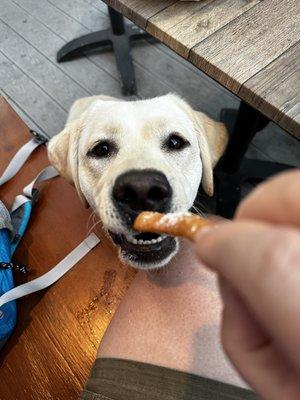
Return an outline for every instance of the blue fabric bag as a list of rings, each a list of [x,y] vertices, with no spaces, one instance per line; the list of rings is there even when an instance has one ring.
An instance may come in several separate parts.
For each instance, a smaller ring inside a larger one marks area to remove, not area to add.
[[[17,266],[12,262],[12,258],[28,226],[33,207],[37,199],[39,193],[36,186],[39,183],[59,175],[53,166],[48,166],[40,172],[34,180],[23,189],[23,193],[17,196],[10,211],[8,211],[3,202],[0,199],[0,349],[2,348],[13,331],[17,320],[17,314],[16,299],[45,288],[51,285],[59,279],[67,272],[91,250],[100,242],[99,238],[93,233],[86,238],[60,262],[48,272],[41,276],[31,281],[15,287],[14,285],[13,270],[17,269],[22,272],[26,271],[26,266]],[[0,178],[0,186],[12,179],[22,167],[32,152],[41,144],[45,144],[47,140],[34,132],[35,137],[19,149]]]
[[[26,230],[32,210],[33,205],[36,198],[37,190],[33,187],[39,177],[32,182],[32,186],[27,187],[27,193],[24,192],[24,195],[17,196],[16,200],[11,212],[7,210],[3,202],[0,199],[0,297],[5,293],[14,287],[13,268],[11,261],[13,255],[20,241]],[[4,185],[16,175],[36,148],[46,143],[47,139],[31,129],[33,138],[23,145],[17,152],[3,173],[0,177],[0,186]],[[14,328],[16,323],[16,302],[12,301],[3,305],[0,309],[0,348],[2,347]]]
[[[27,227],[31,213],[32,207],[32,202],[27,202],[11,216],[4,204],[0,200],[0,296],[14,287],[14,280],[11,259]],[[3,346],[15,327],[17,310],[16,309],[16,301],[12,301],[3,305],[0,310],[0,349]]]
[[[7,209],[0,199],[0,297],[5,293],[14,287],[13,266],[11,259],[20,241],[26,230],[30,217],[35,196],[31,196],[32,198],[24,198],[23,201],[19,201],[19,205],[10,213]],[[22,146],[15,155],[3,173],[0,177],[0,186],[4,185],[16,175],[36,148],[46,143],[47,139],[31,129],[33,138]],[[3,305],[0,310],[0,348],[2,347],[14,328],[16,323],[16,302],[12,301]],[[34,190],[32,194],[36,193]]]

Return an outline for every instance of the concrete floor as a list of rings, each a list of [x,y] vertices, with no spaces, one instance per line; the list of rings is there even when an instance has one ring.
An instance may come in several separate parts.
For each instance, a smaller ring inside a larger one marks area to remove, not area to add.
[[[63,128],[69,108],[77,98],[94,94],[105,94],[122,98],[113,52],[93,53],[69,62],[58,64],[55,59],[57,50],[68,41],[83,34],[107,27],[109,23],[105,4],[98,0],[1,0],[0,11],[0,93],[4,95],[29,126],[49,136],[53,136]],[[171,92],[176,92],[185,98],[195,108],[203,111],[218,120],[221,108],[228,107],[237,108],[240,100],[164,46],[160,44],[153,44],[143,41],[135,45],[132,52],[138,86],[138,98],[148,98]],[[258,134],[249,149],[249,156],[296,165],[300,165],[300,143],[272,123]]]

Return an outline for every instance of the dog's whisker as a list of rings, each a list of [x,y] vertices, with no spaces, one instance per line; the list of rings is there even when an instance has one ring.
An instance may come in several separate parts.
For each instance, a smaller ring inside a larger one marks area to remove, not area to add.
[[[93,222],[94,222],[90,229],[89,230],[87,234],[87,236],[97,227],[102,223],[100,219],[99,220],[95,222],[95,220],[97,217],[95,213],[94,212],[93,218]]]
[[[88,231],[90,223],[91,223],[91,221],[95,215],[95,211],[91,211],[93,212],[89,215],[89,217],[87,221],[86,227],[86,231]]]
[[[194,205],[198,206],[197,207],[197,208],[201,208],[202,209],[202,213],[208,213],[210,212],[209,207],[202,202],[196,199],[195,198]]]
[[[205,207],[205,205],[200,201],[196,198],[194,202],[194,204],[196,204],[201,207]]]
[[[87,234],[87,236],[89,236],[95,228],[99,225],[101,221],[99,221],[91,227]]]
[[[197,207],[193,205],[191,209],[194,210],[196,214],[200,216],[204,216],[204,213]]]

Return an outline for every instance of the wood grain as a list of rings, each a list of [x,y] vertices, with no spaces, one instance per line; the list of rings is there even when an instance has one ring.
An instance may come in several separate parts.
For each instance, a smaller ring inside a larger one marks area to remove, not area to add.
[[[45,57],[43,61],[45,70],[55,67],[55,82],[59,77],[62,71],[67,76],[66,80],[72,79],[75,84],[84,88],[89,95],[95,93],[114,91],[115,95],[119,94],[119,82],[84,56],[71,62],[57,64],[56,57],[57,50],[65,44],[70,36],[70,32],[75,36],[87,33],[91,30],[85,28],[49,3],[44,3],[40,0],[39,4],[28,1],[19,1],[20,5],[27,8],[25,10],[10,0],[2,0],[3,11],[1,11],[1,19],[5,24],[16,32],[29,44],[34,48],[29,51],[30,54],[35,50]],[[105,29],[109,23],[108,17],[101,13],[95,13],[97,18],[97,24],[94,22],[98,29]],[[22,49],[22,41],[20,40],[16,43],[18,49]],[[66,92],[67,86],[61,86],[59,92]],[[57,21],[60,21],[60,30],[57,32]],[[33,69],[33,79],[40,77],[36,77]],[[75,87],[74,94],[79,89]],[[100,58],[106,57],[105,53]],[[67,108],[65,102],[63,107]]]
[[[299,15],[300,17],[300,2],[293,0],[265,0],[257,5],[193,48],[190,53],[189,60],[199,68],[203,70],[231,91],[237,93],[243,83],[249,79],[273,61],[299,40],[300,32]]]
[[[169,6],[178,2],[178,0],[153,0],[149,1],[141,0],[105,0],[106,4],[112,7],[144,29],[146,28],[147,22],[151,17],[157,14]]]
[[[247,96],[249,102],[253,107],[257,108],[266,115],[271,116],[273,120],[279,124],[285,129],[300,140],[300,70],[299,66],[300,54],[300,43],[298,42],[273,62],[247,81],[240,89],[239,94],[241,97]]]
[[[117,305],[134,275],[134,271],[121,265],[117,258],[115,249],[98,226],[97,232],[102,242],[84,258],[78,265],[56,284],[45,291],[28,296],[18,301],[18,323],[15,332],[0,354],[0,396],[1,400],[53,400],[75,400],[83,385],[95,356],[99,342],[114,312]],[[60,178],[56,178],[51,182],[44,185],[40,198],[34,210],[29,229],[23,239],[15,259],[30,266],[30,274],[28,279],[32,279],[47,271],[83,240],[87,233],[87,223],[91,212],[82,206],[73,187]],[[4,100],[0,98],[0,138],[2,145],[0,149],[0,174],[19,146],[27,141],[30,136],[26,127]],[[32,179],[42,167],[48,164],[45,149],[39,148],[33,155],[18,176],[0,189],[0,198],[9,206],[22,187]]]
[[[184,58],[188,57],[191,48],[205,39],[237,17],[256,5],[261,0],[254,0],[245,2],[244,0],[205,0],[195,4],[192,2],[187,4],[179,2],[149,19],[147,26],[147,31],[154,36],[170,47]]]
[[[0,51],[30,78],[35,80],[40,88],[46,92],[50,98],[65,111],[67,112],[76,99],[90,95],[90,93],[81,87],[72,79],[60,70],[56,64],[49,62],[47,58],[38,51],[13,30],[3,23],[1,21],[0,26],[0,33],[1,37],[0,46]],[[15,51],[16,48],[23,50],[20,51]]]
[[[288,90],[294,82],[293,73],[293,66],[287,66],[291,73],[287,71],[281,81],[276,81],[276,87],[282,86],[280,99],[276,99],[276,92],[264,103],[264,91],[272,91],[272,87],[266,88],[261,93],[258,85],[255,93],[246,85],[242,86],[253,77],[259,77],[259,73],[274,62],[299,41],[300,33],[300,2],[296,0],[254,0],[250,1],[238,0],[204,0],[200,2],[171,2],[167,1],[153,2],[146,0],[103,0],[109,5],[116,9],[179,54],[216,81],[245,101],[254,105],[259,103],[264,114],[295,136],[300,137],[296,132],[299,128],[298,105],[289,108],[288,104],[294,104],[293,90]],[[282,109],[278,109],[279,117],[274,119],[274,111],[279,103],[285,105]],[[284,110],[288,110],[287,116]]]
[[[17,98],[19,106],[29,115],[31,115],[34,120],[42,129],[46,133],[51,136],[59,132],[63,128],[68,114],[56,103],[36,84],[31,80],[4,55],[5,54],[0,53],[0,69],[1,67],[0,82],[1,88],[10,98]]]

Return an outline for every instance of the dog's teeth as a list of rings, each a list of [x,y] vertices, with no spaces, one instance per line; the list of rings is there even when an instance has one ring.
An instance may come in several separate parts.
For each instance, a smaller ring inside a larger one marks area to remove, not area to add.
[[[129,242],[136,245],[146,245],[155,244],[160,242],[166,237],[164,236],[160,236],[156,239],[148,240],[137,239],[133,237],[128,235],[128,237],[126,234],[126,238],[128,241]]]
[[[138,244],[138,240],[130,236],[127,236],[126,234],[126,238],[130,243],[137,244]]]

